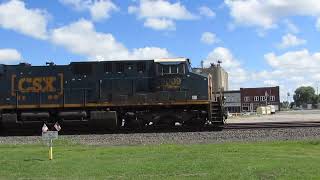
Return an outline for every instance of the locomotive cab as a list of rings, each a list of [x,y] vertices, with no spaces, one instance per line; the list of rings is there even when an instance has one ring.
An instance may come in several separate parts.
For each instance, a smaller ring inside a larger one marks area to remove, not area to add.
[[[185,75],[188,71],[187,67],[189,63],[188,64],[188,59],[181,58],[178,58],[174,59],[154,59],[156,72],[155,71],[156,85],[156,90],[159,91],[184,91],[183,86],[183,80]]]
[[[179,75],[187,74],[185,73],[189,72],[190,64],[189,59],[181,58],[176,58],[174,59],[156,59],[154,60],[156,68],[156,75],[159,76],[177,75],[181,74]]]

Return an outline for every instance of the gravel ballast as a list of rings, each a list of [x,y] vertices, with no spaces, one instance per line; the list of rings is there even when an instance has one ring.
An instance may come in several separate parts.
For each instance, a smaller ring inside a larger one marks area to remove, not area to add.
[[[211,143],[234,142],[248,142],[263,141],[286,140],[315,140],[320,139],[320,127],[310,127],[308,128],[265,129],[237,130],[227,130],[211,132],[185,132],[163,133],[146,133],[124,134],[114,134],[92,135],[67,135],[59,136],[59,139],[70,140],[71,142],[89,145],[105,145],[109,146],[120,145],[135,145],[158,144],[198,144]],[[31,144],[42,143],[42,140],[40,136],[12,136],[10,137],[0,137],[0,144]]]

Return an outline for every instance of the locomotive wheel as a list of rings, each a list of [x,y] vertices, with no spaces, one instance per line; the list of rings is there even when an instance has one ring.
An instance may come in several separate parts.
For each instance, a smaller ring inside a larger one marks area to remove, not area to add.
[[[133,119],[125,119],[125,127],[127,127],[131,129],[142,129],[144,124],[143,125],[143,121],[140,119],[137,118]]]
[[[184,122],[184,125],[188,127],[204,127],[204,126],[206,122],[206,120],[202,118],[198,117],[199,118],[195,118],[189,119],[190,120]]]
[[[174,127],[176,122],[179,122],[180,124],[180,121],[176,116],[169,114],[165,115],[164,115],[160,117],[156,122],[155,120],[155,124],[156,126],[165,127]]]

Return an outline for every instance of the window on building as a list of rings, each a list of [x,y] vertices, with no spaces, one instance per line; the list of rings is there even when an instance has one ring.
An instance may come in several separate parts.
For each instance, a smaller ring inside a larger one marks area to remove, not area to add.
[[[256,111],[257,109],[260,105],[259,103],[254,103],[253,106],[253,111]]]
[[[266,101],[267,100],[267,96],[260,96],[260,101]]]
[[[245,96],[244,99],[245,102],[249,102],[250,101],[250,97],[249,96]]]
[[[270,101],[275,101],[275,96],[270,96]]]
[[[250,107],[250,104],[248,103],[243,103],[242,106],[242,111],[249,111]]]
[[[254,96],[254,101],[259,101],[259,96]]]

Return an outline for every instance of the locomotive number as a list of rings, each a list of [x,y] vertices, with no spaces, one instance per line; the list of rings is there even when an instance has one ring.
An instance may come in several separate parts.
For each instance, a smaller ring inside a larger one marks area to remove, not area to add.
[[[161,87],[165,89],[177,89],[181,86],[181,82],[182,82],[180,78],[169,78],[167,79],[163,79],[163,81],[161,83]]]

